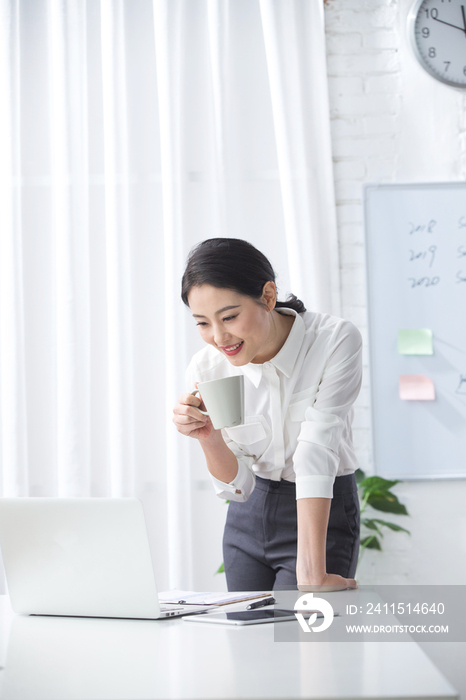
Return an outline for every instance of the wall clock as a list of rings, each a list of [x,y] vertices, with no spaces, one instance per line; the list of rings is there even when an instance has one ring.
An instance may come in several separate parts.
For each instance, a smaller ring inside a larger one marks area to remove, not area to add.
[[[416,0],[408,16],[408,31],[415,54],[422,67],[436,79],[448,85],[458,88],[466,89],[466,0]]]

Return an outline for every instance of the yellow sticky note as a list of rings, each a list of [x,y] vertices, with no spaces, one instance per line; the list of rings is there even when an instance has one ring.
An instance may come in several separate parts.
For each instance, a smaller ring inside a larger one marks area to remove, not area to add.
[[[402,329],[398,331],[398,350],[399,354],[408,355],[433,355],[432,331],[429,329]]]
[[[399,394],[401,400],[412,400],[431,401],[435,400],[435,387],[431,379],[423,375],[400,375],[399,380]]]

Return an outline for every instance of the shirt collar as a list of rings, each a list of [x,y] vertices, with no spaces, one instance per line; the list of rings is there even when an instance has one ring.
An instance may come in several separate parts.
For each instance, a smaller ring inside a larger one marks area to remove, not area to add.
[[[294,315],[295,319],[285,343],[275,357],[273,357],[270,361],[277,369],[290,378],[292,373],[305,336],[305,330],[304,321],[295,310],[283,307],[275,310],[285,315]],[[259,385],[262,377],[263,364],[248,363],[240,368],[243,372],[250,380],[257,389]]]

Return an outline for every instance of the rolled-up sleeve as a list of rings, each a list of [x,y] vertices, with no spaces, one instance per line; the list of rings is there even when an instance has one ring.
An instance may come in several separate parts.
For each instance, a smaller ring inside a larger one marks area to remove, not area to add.
[[[236,457],[238,464],[238,472],[234,480],[227,484],[217,479],[211,474],[211,479],[213,483],[216,494],[221,498],[242,502],[247,501],[255,487],[255,475],[252,469],[255,460],[254,456],[247,453],[229,437],[223,429],[221,434],[226,444]]]
[[[246,502],[255,488],[255,476],[251,468],[254,460],[253,457],[243,455],[238,456],[236,446],[233,442],[227,443],[228,446],[237,458],[238,466],[238,472],[234,480],[228,484],[220,481],[211,474],[210,476],[213,483],[216,494],[221,498],[241,502]]]
[[[296,498],[320,497],[333,498],[333,482],[337,474],[340,460],[339,451],[342,436],[352,416],[351,410],[360,390],[362,378],[362,341],[361,334],[353,324],[347,321],[342,321],[330,340],[328,349],[329,355],[319,386],[315,401],[306,408],[293,460],[294,469],[296,476]]]

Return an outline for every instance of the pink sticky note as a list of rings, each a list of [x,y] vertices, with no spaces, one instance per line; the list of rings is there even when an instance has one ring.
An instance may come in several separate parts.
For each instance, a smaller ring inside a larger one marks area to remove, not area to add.
[[[399,391],[400,399],[405,400],[416,400],[431,401],[435,400],[435,388],[431,379],[423,375],[400,375]]]

